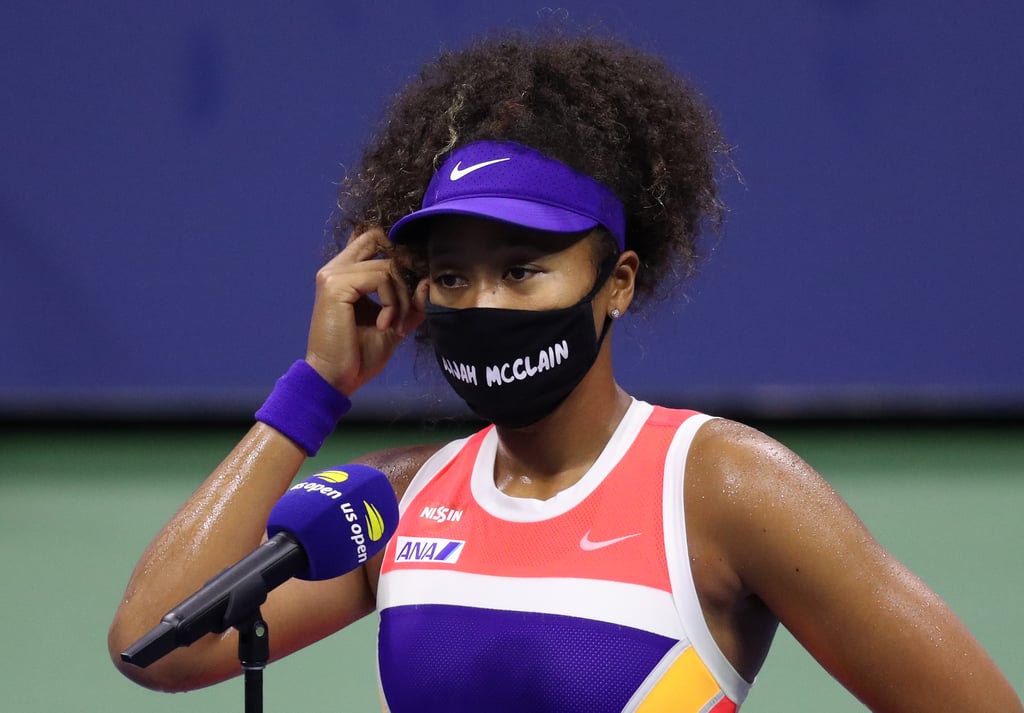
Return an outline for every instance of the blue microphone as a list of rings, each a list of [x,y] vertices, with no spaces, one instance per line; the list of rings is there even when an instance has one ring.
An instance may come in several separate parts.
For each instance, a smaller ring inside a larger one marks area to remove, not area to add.
[[[324,470],[291,487],[272,508],[267,523],[268,541],[235,564],[223,570],[164,616],[159,624],[121,654],[122,661],[144,668],[179,647],[189,645],[207,633],[220,633],[253,618],[271,590],[293,577],[309,580],[330,579],[354,570],[384,548],[396,529],[398,521],[398,502],[387,477],[379,470],[360,464],[347,464]]]

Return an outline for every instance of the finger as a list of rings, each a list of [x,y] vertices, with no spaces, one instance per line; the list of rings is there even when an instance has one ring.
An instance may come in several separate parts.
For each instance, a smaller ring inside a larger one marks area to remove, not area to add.
[[[327,306],[331,304],[355,304],[362,300],[370,302],[368,296],[378,291],[379,286],[389,280],[386,266],[375,265],[376,261],[372,262],[349,266],[342,269],[322,269],[317,276],[317,302]]]
[[[349,237],[347,244],[351,244],[352,242],[371,235],[375,241],[382,243],[386,242],[386,235],[381,227],[374,225],[361,230],[355,230]]]
[[[396,309],[390,324],[400,336],[404,337],[408,332],[405,325],[407,317],[412,306],[413,297],[410,291],[408,283],[399,272],[398,263],[392,260],[390,265],[389,274],[397,301],[394,305]]]
[[[403,337],[414,331],[425,319],[425,305],[429,283],[423,279],[417,286],[415,292],[411,295],[403,289],[401,292],[406,296],[403,300],[403,309],[397,317],[396,332]],[[406,283],[400,283],[403,287]]]
[[[377,293],[381,307],[381,310],[377,317],[376,324],[378,329],[383,331],[394,325],[397,329],[402,308],[400,293],[403,291],[398,288],[389,272],[385,279],[378,285]]]
[[[374,310],[375,319],[380,308],[386,309],[387,324],[382,323],[382,329],[388,326],[397,326],[403,319],[409,308],[411,297],[404,282],[397,278],[390,259],[380,259],[335,268],[327,280],[337,280],[347,291],[355,288],[364,297],[378,305],[378,310]]]
[[[382,230],[376,227],[362,233],[353,235],[344,249],[327,264],[354,264],[372,259],[380,252],[379,246],[386,238]]]
[[[402,328],[403,335],[408,334],[415,330],[426,319],[425,308],[429,290],[429,280],[425,277],[418,285],[411,299],[409,308],[403,319]]]
[[[425,313],[427,300],[429,296],[429,292],[430,282],[428,277],[423,277],[417,285],[412,298],[412,305],[414,309]]]

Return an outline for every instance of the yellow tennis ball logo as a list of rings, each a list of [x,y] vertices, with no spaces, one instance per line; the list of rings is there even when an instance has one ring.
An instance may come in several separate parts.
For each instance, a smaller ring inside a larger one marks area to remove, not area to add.
[[[384,533],[385,524],[383,518],[377,508],[364,500],[364,504],[366,511],[366,517],[367,533],[370,539],[375,542],[380,540]]]
[[[347,472],[339,470],[327,470],[317,474],[316,477],[331,483],[340,483],[346,481],[349,476]]]

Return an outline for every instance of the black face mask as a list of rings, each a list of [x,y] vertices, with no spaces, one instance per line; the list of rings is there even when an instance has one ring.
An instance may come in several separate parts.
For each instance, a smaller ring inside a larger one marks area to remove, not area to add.
[[[607,317],[599,337],[595,334],[592,301],[615,267],[617,254],[602,263],[594,287],[581,301],[567,308],[541,311],[495,308],[447,308],[428,303],[426,309],[428,327],[438,362],[448,382],[474,413],[496,425],[515,428],[531,424],[545,417],[564,401],[585,376],[595,361],[611,321]]]

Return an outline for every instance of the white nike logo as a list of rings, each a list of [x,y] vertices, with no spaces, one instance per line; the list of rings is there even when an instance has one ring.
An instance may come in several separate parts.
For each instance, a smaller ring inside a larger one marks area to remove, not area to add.
[[[450,176],[450,181],[457,181],[469,174],[479,169],[498,163],[511,160],[510,157],[506,157],[487,161],[479,163],[466,167],[465,169],[461,168],[461,160],[452,170]]]
[[[635,533],[611,539],[599,541],[593,541],[589,539],[590,530],[580,539],[580,548],[585,551],[591,551],[600,549],[632,538],[638,536],[643,533]]]

